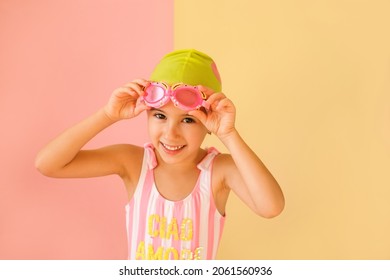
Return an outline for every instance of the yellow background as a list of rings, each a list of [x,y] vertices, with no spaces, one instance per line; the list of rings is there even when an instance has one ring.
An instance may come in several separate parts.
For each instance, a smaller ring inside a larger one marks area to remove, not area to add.
[[[229,199],[227,213],[228,218],[218,257],[222,259],[390,259],[390,128],[390,38],[390,1],[332,0],[328,1],[210,0],[175,0],[175,48],[196,48],[209,54],[215,59],[223,79],[223,90],[237,106],[237,128],[278,180],[286,196],[286,208],[280,217],[269,220],[255,216],[234,194]],[[211,137],[206,143],[227,151],[216,138]]]

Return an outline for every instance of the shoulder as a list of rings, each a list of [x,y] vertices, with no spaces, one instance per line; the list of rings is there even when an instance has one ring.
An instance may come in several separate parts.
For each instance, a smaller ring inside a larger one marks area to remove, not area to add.
[[[125,185],[128,195],[129,200],[134,192],[134,191],[139,179],[141,173],[145,148],[141,146],[139,146],[128,144],[118,144],[106,147],[106,148],[110,150],[111,156],[115,162],[119,162],[121,167],[118,175],[121,177]]]
[[[118,144],[113,146],[116,151],[118,156],[122,157],[130,161],[138,160],[142,160],[144,152],[144,147],[130,144]]]
[[[237,167],[231,155],[225,153],[221,153],[216,156],[214,163],[214,173],[215,175],[221,183],[221,185],[225,188],[226,188],[230,189],[232,184],[232,179],[238,176],[239,174]]]
[[[123,178],[134,178],[134,176],[138,174],[141,168],[143,157],[144,151],[144,147],[128,144],[115,144],[117,145],[108,146],[104,148],[110,154],[112,159],[117,162],[120,162],[122,171],[119,175]]]
[[[217,154],[214,161],[214,168],[225,170],[225,169],[230,167],[235,166],[232,156],[230,154],[222,153]]]
[[[213,176],[217,177],[218,181],[223,185],[226,180],[226,177],[232,170],[235,166],[234,162],[230,154],[222,153],[218,153],[215,157],[213,165]]]

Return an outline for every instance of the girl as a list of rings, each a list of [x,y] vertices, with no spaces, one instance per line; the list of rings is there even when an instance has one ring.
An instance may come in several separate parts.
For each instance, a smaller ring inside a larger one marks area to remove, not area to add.
[[[61,134],[42,149],[36,157],[36,168],[46,176],[62,178],[69,177],[91,177],[117,174],[122,178],[128,194],[129,203],[126,205],[129,259],[215,259],[224,224],[226,203],[231,190],[251,209],[260,216],[270,218],[279,215],[284,207],[284,198],[279,185],[261,161],[240,136],[235,127],[235,106],[221,91],[221,81],[215,64],[209,56],[196,50],[179,50],[166,55],[155,68],[149,80],[137,79],[115,90],[106,105],[91,116]],[[83,146],[105,128],[120,120],[134,118],[144,111],[147,113],[150,142],[143,147],[132,145],[114,145],[95,150],[82,150]],[[229,150],[230,154],[221,154],[214,148],[202,149],[201,145],[207,133],[214,133]]]

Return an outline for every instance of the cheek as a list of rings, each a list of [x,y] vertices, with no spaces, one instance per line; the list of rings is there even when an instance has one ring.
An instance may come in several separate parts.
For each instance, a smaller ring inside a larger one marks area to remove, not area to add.
[[[147,123],[147,129],[150,137],[152,137],[157,134],[159,133],[159,126],[156,124],[157,123],[152,120],[154,119],[148,118]]]
[[[208,130],[203,124],[200,124],[198,128],[198,134],[201,138],[205,138],[206,134],[207,136]]]
[[[200,144],[202,143],[207,133],[207,129],[203,127],[199,126],[200,127],[195,127],[191,129],[186,130],[186,136],[188,139],[192,139],[192,141],[193,141]]]

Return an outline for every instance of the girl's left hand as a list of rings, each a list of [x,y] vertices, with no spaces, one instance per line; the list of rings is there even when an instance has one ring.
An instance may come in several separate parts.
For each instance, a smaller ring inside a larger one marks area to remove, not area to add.
[[[227,136],[232,132],[235,131],[235,118],[236,110],[234,105],[231,100],[227,98],[224,94],[220,92],[216,93],[212,90],[203,86],[199,86],[199,89],[206,94],[207,98],[206,103],[210,104],[210,108],[205,112],[201,110],[194,110],[189,112],[189,114],[199,119],[211,133],[213,133],[221,139]]]

